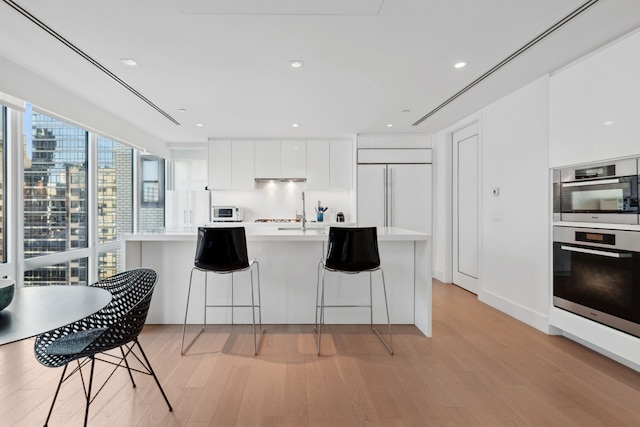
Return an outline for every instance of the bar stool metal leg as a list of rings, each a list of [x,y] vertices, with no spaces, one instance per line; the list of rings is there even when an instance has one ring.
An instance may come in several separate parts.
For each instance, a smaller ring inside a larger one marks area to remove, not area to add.
[[[382,343],[391,355],[393,355],[392,342],[392,337],[390,320],[389,313],[386,290],[386,287],[383,270],[379,269],[381,274],[383,289],[384,298],[388,329],[388,342],[386,342],[378,330],[373,325],[373,319],[371,327]],[[370,273],[370,287],[371,285],[371,271]]]
[[[181,355],[184,355],[193,344],[199,336],[206,328],[206,309],[207,287],[207,272],[204,272],[205,276],[205,299],[204,316],[204,320],[201,328],[196,335],[188,344],[186,348],[184,343],[185,339],[186,326],[187,322],[187,318],[189,307],[191,288],[192,286],[193,272],[198,269],[194,267],[191,271],[188,292],[186,307],[185,312],[185,316],[183,325],[181,345]]]

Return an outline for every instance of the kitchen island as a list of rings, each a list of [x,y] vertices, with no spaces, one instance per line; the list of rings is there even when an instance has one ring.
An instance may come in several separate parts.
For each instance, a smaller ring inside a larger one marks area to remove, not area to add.
[[[259,261],[262,304],[262,324],[311,324],[315,322],[316,282],[319,260],[325,255],[328,228],[315,226],[302,231],[299,225],[246,226],[248,254]],[[378,227],[378,238],[381,262],[385,276],[391,322],[395,324],[414,324],[427,336],[431,336],[431,235],[392,227]],[[189,231],[129,234],[124,237],[124,259],[126,269],[143,266],[155,269],[159,275],[147,321],[151,324],[179,324],[183,323],[190,272],[193,266],[197,235],[196,229]],[[329,304],[363,304],[368,300],[368,274],[346,275],[328,272],[326,276],[325,301]],[[326,323],[352,324],[369,322],[368,310],[363,308],[335,309],[327,308],[325,314]],[[201,302],[204,297],[204,273],[194,271],[190,311],[187,323],[201,323],[203,315]],[[209,303],[230,303],[230,275],[216,275],[209,273]],[[385,323],[384,304],[379,272],[373,275],[374,323]],[[250,301],[248,273],[239,273],[234,277],[234,296],[236,304]],[[208,309],[207,323],[231,323],[231,309]],[[233,323],[251,323],[251,311],[245,308],[235,308]]]

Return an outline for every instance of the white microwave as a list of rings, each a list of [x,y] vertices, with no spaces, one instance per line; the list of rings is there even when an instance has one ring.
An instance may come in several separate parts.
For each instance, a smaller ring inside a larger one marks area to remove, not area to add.
[[[211,220],[214,222],[239,222],[243,220],[243,209],[238,207],[230,206],[212,206],[212,216]]]

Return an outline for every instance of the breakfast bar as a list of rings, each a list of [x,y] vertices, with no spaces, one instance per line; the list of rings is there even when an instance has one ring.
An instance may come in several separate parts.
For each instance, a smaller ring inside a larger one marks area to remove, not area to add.
[[[258,260],[260,271],[262,324],[314,324],[318,263],[326,251],[328,227],[316,226],[301,230],[299,225],[246,226],[248,255]],[[377,231],[381,263],[385,276],[391,322],[395,324],[414,324],[425,336],[431,336],[431,235],[393,227],[379,227]],[[181,324],[184,320],[188,284],[194,258],[197,236],[197,229],[178,232],[138,233],[126,235],[123,258],[127,269],[143,266],[155,269],[159,276],[147,322],[154,324]],[[326,303],[355,304],[363,303],[361,286],[368,286],[368,274],[343,275],[328,273],[325,279],[327,283]],[[353,324],[370,322],[367,310],[354,308],[349,310],[326,310],[326,323]],[[216,302],[229,303],[231,296],[231,275],[209,275],[209,287],[217,287],[207,298],[218,298]],[[386,323],[379,274],[373,273],[373,287],[374,323]],[[248,272],[234,275],[234,298],[237,302],[250,298],[247,286],[236,286],[249,280]],[[231,309],[208,309],[207,323],[231,323]],[[204,298],[204,273],[196,271],[193,278],[192,302]],[[251,323],[250,309],[235,308],[233,323]],[[202,310],[190,310],[187,323],[202,323]]]

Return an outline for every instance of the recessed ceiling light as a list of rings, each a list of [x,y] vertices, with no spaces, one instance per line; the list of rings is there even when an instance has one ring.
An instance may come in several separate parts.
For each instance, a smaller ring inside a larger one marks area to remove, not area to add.
[[[205,125],[201,123],[198,123],[194,125],[197,127],[202,127]]]
[[[296,69],[303,68],[304,66],[304,62],[301,60],[290,60],[289,63],[290,67]]]
[[[609,125],[613,124],[613,121],[608,121],[604,122],[605,125]]]
[[[465,67],[467,64],[466,62],[462,61],[455,63],[454,66],[457,70],[458,69]]]
[[[389,127],[391,127],[395,126],[391,123],[390,123],[385,126]]]
[[[186,109],[182,108],[178,109],[178,112],[181,113],[185,113],[186,111]]]
[[[404,113],[408,113],[412,110],[406,109],[405,109],[400,112]]]
[[[299,127],[299,124],[295,123],[294,124],[293,122],[292,127]]]
[[[129,58],[123,58],[125,59],[120,59],[121,63],[128,66],[137,66],[138,64],[138,63],[135,59]]]

